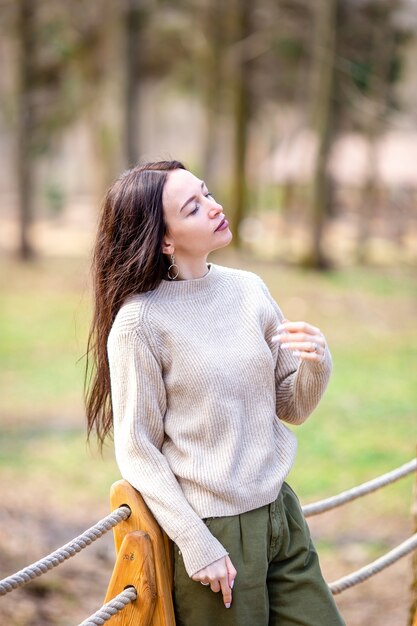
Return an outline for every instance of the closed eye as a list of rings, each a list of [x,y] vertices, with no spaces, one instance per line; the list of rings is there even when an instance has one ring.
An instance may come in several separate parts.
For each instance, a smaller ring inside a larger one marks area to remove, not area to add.
[[[194,209],[188,214],[191,215],[195,214],[198,210],[200,205],[197,202]],[[208,192],[209,193],[205,194],[205,197],[209,197],[213,199],[214,199],[214,197],[212,193]]]

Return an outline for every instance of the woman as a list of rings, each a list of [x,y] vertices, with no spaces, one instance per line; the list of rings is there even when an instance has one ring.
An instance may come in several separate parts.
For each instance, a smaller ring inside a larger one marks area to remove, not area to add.
[[[123,173],[107,192],[99,225],[93,260],[95,310],[88,345],[95,357],[96,375],[86,397],[89,435],[95,428],[101,443],[113,426],[116,457],[122,476],[140,492],[158,522],[174,542],[174,606],[178,626],[240,625],[263,626],[287,625],[332,626],[344,624],[321,573],[316,553],[296,495],[284,481],[294,461],[297,439],[283,423],[301,424],[316,407],[326,387],[331,369],[331,357],[322,332],[308,323],[286,321],[262,280],[254,273],[206,262],[210,252],[228,245],[232,237],[222,206],[212,197],[205,184],[177,161],[161,161],[138,166]]]

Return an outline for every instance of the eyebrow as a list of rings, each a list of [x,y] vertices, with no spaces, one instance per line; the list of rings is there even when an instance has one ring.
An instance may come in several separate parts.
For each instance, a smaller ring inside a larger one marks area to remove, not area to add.
[[[193,195],[184,203],[179,212],[180,213],[185,206],[190,202],[196,198],[196,195]],[[203,180],[201,183],[201,189],[203,189],[205,185],[205,183]]]

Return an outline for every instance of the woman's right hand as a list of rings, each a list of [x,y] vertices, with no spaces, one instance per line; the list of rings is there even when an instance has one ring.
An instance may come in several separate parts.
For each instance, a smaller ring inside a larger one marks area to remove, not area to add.
[[[192,579],[208,586],[208,584],[213,592],[219,592],[221,589],[223,596],[223,601],[227,609],[228,607],[229,609],[232,601],[232,589],[237,572],[232,563],[228,555],[225,556],[215,561],[206,567],[196,572],[192,577]]]

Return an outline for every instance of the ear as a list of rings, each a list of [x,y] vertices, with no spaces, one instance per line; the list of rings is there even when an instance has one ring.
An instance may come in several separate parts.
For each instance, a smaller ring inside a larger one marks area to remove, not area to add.
[[[170,254],[168,255],[174,254],[175,249],[174,245],[172,241],[169,237],[165,236],[162,243],[162,252],[165,254]]]

